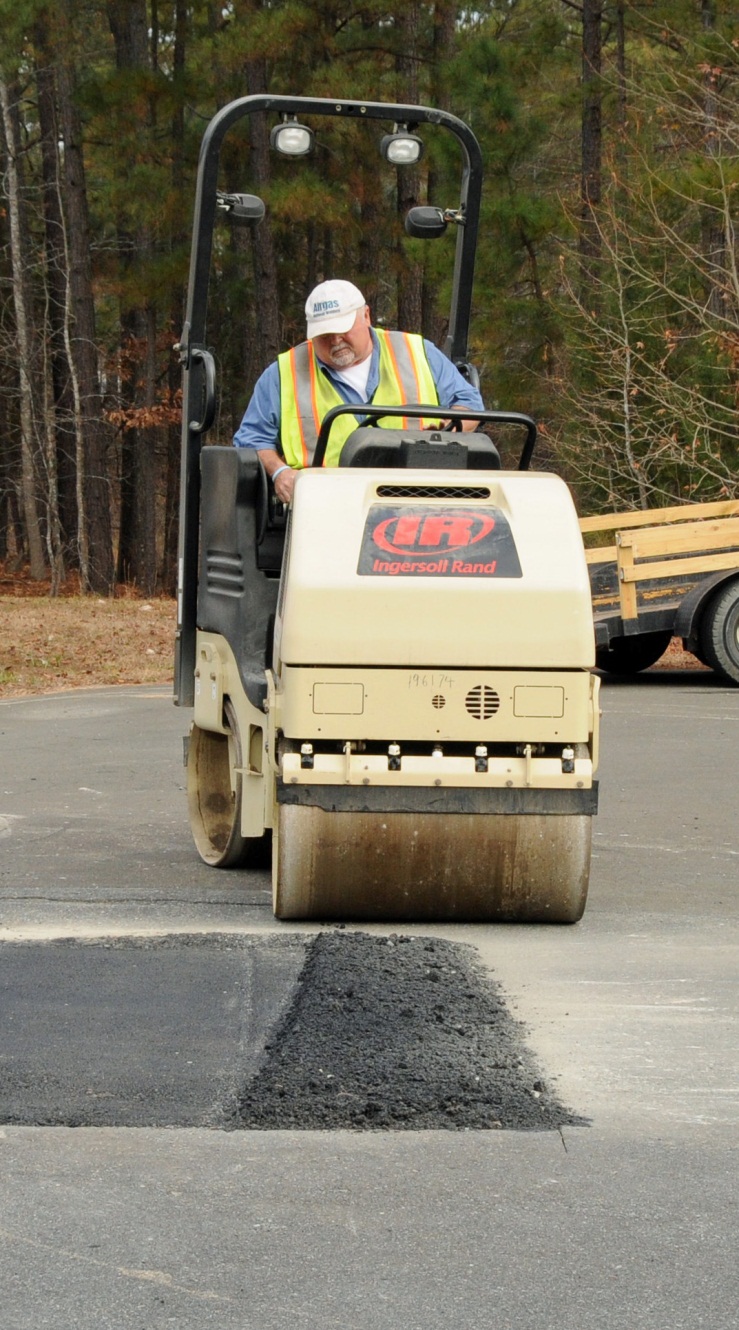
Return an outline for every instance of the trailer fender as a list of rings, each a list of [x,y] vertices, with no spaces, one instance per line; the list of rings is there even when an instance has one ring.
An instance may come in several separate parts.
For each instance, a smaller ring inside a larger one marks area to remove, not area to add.
[[[674,636],[682,638],[686,649],[695,653],[700,651],[700,628],[702,616],[707,603],[721,586],[735,578],[739,572],[739,567],[733,569],[723,570],[703,579],[685,596],[677,611],[674,627]]]

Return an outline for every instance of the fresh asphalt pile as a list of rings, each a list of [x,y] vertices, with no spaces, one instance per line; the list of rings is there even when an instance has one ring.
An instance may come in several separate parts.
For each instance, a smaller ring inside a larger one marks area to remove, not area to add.
[[[469,947],[442,940],[398,935],[382,937],[340,928],[317,935],[310,945],[293,999],[265,1046],[266,1060],[239,1095],[231,1124],[235,1128],[290,1129],[496,1129],[545,1130],[581,1121],[561,1105],[548,1089],[525,1046],[523,1030],[508,1011],[498,989]]]

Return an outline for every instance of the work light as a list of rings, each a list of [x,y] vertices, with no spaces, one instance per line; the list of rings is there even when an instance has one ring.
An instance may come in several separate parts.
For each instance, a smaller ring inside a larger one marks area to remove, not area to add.
[[[283,155],[294,157],[306,155],[311,152],[313,144],[313,132],[307,127],[299,123],[294,116],[290,117],[285,116],[282,122],[272,128],[270,135],[270,145]]]
[[[386,160],[395,166],[414,165],[419,161],[423,153],[424,147],[423,141],[416,134],[410,133],[406,125],[396,124],[393,133],[383,137],[381,144],[381,151]]]

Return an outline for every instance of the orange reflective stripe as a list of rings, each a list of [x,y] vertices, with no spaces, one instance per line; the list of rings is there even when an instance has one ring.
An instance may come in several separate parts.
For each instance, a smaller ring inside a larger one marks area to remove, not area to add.
[[[317,392],[317,359],[311,342],[309,342],[309,362],[310,384],[311,399],[315,428],[316,438],[319,432],[322,418],[318,403]],[[308,461],[307,450],[305,450],[305,464],[308,465]],[[325,455],[323,464],[325,466]]]
[[[404,390],[403,382],[392,342],[392,338],[388,336],[383,336],[383,344],[387,350],[395,378],[398,395],[398,404],[407,401],[407,396]],[[403,429],[408,428],[408,419],[402,416],[400,427]]]
[[[406,346],[416,386],[416,401],[420,403],[423,396],[417,365],[416,358],[410,338],[407,333],[401,333]],[[413,422],[422,429],[427,428],[433,422],[428,422],[423,419]]]
[[[297,359],[295,353],[297,347],[293,347],[289,353],[290,359],[290,376],[292,380],[293,390],[293,396],[296,402],[300,401],[298,390],[298,372]],[[306,441],[302,418],[299,411],[295,412],[300,438],[300,448],[303,455],[303,466],[308,466],[308,445]]]
[[[407,333],[402,333],[403,339],[407,348],[416,386],[416,400],[420,403],[422,393],[420,381],[417,368],[415,356],[410,338]]]

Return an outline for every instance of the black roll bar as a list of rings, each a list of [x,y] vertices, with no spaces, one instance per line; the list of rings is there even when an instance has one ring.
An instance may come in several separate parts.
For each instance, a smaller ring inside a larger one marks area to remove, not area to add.
[[[208,124],[201,145],[197,178],[186,316],[178,349],[183,367],[183,420],[181,455],[177,617],[174,699],[178,705],[193,706],[198,576],[200,507],[200,452],[203,435],[211,424],[215,408],[214,366],[206,345],[206,313],[214,229],[217,210],[217,182],[220,151],[226,133],[236,122],[257,112],[389,121],[414,126],[431,123],[454,134],[462,149],[463,163],[459,207],[464,220],[457,230],[449,327],[444,353],[460,368],[466,366],[474,266],[478,235],[482,178],[482,154],[475,135],[464,122],[446,111],[415,105],[259,94],[238,99],[223,107]]]
[[[517,470],[528,470],[537,438],[537,428],[533,419],[525,414],[514,412],[479,410],[464,407],[448,408],[437,405],[397,406],[386,406],[367,404],[343,404],[330,410],[322,421],[311,466],[322,467],[333,420],[344,414],[352,414],[365,419],[376,419],[388,417],[410,418],[415,419],[424,417],[441,418],[452,422],[473,419],[483,423],[510,424],[523,427],[526,432],[523,449],[518,464]]]

